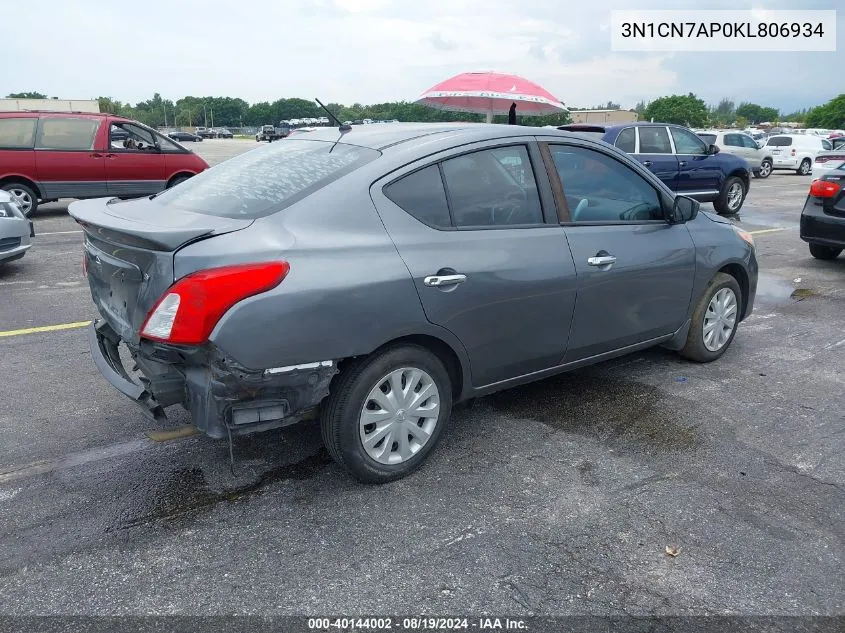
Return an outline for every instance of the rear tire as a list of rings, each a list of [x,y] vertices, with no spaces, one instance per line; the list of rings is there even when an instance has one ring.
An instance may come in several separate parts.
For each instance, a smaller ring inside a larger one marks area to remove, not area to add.
[[[797,171],[796,172],[798,175],[805,176],[810,174],[812,170],[812,165],[810,159],[803,159]]]
[[[21,208],[26,217],[31,217],[37,209],[39,204],[38,196],[32,188],[22,183],[16,182],[11,182],[3,185],[0,188],[18,197],[22,201]]]
[[[332,458],[359,482],[370,484],[386,483],[406,476],[419,468],[436,445],[450,418],[452,405],[452,387],[448,372],[438,357],[426,348],[416,345],[403,345],[389,348],[373,356],[349,362],[334,380],[329,395],[322,405],[320,419],[323,442]],[[427,395],[421,396],[424,388]]]
[[[836,259],[844,249],[825,246],[811,243],[809,246],[809,251],[814,258],[822,260],[831,260]]]
[[[717,273],[708,286],[693,312],[690,329],[686,343],[680,352],[681,356],[693,361],[703,363],[715,361],[728,349],[735,335],[744,303],[741,290],[735,278],[725,273]]]
[[[740,178],[733,176],[726,180],[718,197],[713,203],[715,209],[719,215],[733,215],[738,213],[742,207],[747,193],[747,188]]]

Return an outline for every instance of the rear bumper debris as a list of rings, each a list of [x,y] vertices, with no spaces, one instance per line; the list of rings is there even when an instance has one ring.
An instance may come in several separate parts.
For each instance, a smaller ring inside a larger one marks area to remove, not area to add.
[[[139,372],[140,385],[128,375],[118,354],[119,337],[105,321],[98,321],[89,329],[89,339],[95,364],[107,380],[122,393],[137,403],[154,419],[165,419],[164,407],[180,404],[189,411],[198,429],[214,438],[245,434],[293,424],[311,416],[315,408],[328,393],[329,384],[338,371],[336,362],[330,360],[276,368],[255,370],[244,368],[213,346],[198,348],[165,345],[143,340],[138,346],[127,345]]]

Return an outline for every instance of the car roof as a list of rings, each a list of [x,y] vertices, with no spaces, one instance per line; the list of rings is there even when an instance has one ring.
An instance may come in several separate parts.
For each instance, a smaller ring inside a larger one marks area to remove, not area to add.
[[[337,127],[318,128],[306,135],[309,140],[338,141],[350,145],[355,145],[381,151],[396,146],[402,146],[412,140],[425,138],[429,140],[439,139],[452,145],[512,137],[539,136],[555,136],[582,139],[580,135],[567,131],[538,127],[462,122],[455,123],[399,123],[388,125],[356,126],[341,135]]]

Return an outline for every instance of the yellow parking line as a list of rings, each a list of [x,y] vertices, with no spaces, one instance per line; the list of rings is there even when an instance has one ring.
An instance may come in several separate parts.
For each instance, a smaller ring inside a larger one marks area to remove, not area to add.
[[[30,334],[66,330],[85,327],[91,324],[91,321],[86,321],[82,322],[78,322],[61,324],[4,331],[0,331],[0,337],[6,337]]]
[[[758,235],[772,233],[787,230],[786,228],[774,228],[772,229],[768,229],[752,231],[748,232],[752,235]]]

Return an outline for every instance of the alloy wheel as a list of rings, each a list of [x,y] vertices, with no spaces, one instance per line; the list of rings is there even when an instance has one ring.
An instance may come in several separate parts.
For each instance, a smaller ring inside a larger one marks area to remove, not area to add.
[[[711,299],[704,316],[703,325],[703,341],[706,348],[713,353],[722,349],[729,339],[736,326],[738,305],[736,295],[731,288],[725,287],[716,292]]]
[[[13,187],[7,190],[7,191],[18,199],[18,203],[25,216],[29,215],[33,206],[33,200],[31,196],[26,190]]]
[[[743,185],[739,182],[734,182],[727,191],[727,206],[730,211],[737,211],[741,205],[743,197]]]
[[[393,371],[380,379],[368,393],[359,417],[359,436],[367,456],[382,464],[399,464],[411,459],[430,439],[438,420],[440,412],[440,393],[434,380],[424,369],[405,367]]]

